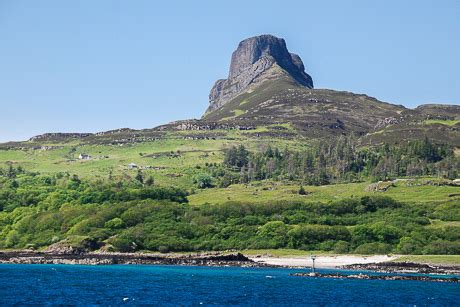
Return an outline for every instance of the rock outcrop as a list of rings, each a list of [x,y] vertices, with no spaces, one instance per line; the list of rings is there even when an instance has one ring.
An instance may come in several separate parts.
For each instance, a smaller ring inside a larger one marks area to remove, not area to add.
[[[279,72],[268,74],[263,73],[275,67],[279,67],[300,85],[304,86],[308,88],[313,88],[313,83],[312,79],[305,71],[304,64],[299,56],[289,52],[283,39],[270,35],[262,35],[246,39],[239,43],[237,50],[233,52],[231,62],[229,74],[228,78],[217,80],[210,93],[209,98],[210,105],[207,112],[216,110],[235,97],[240,94],[252,84],[257,82],[262,83],[264,77],[274,78]]]
[[[88,137],[93,135],[93,133],[47,133],[35,136],[34,136],[28,140],[31,142],[36,141],[50,140],[54,140],[75,139],[80,139]]]
[[[63,253],[61,250],[56,253],[49,252],[19,251],[0,251],[0,264],[67,264],[90,265],[130,264],[143,265],[182,265],[205,266],[228,266],[251,267],[267,267],[268,265],[262,263],[258,263],[252,260],[240,253],[233,254],[210,253],[185,255],[169,254],[135,253],[97,252],[81,252],[77,253],[72,250],[68,253]]]

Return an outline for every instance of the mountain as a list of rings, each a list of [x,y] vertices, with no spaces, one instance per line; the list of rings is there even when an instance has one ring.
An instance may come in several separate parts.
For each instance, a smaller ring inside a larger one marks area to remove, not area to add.
[[[251,37],[240,42],[237,49],[233,52],[231,60],[229,75],[227,79],[223,79],[217,80],[211,91],[209,96],[210,104],[208,112],[215,110],[223,106],[233,98],[247,90],[251,86],[261,84],[267,80],[273,80],[283,76],[285,74],[296,84],[309,88],[313,88],[313,83],[312,79],[305,71],[304,64],[299,56],[289,52],[283,39],[270,35],[260,35],[262,36]]]
[[[229,133],[233,130],[248,130],[247,134],[259,138],[278,138],[291,139],[300,137],[306,139],[316,139],[353,134],[359,137],[362,145],[390,144],[427,137],[437,143],[444,143],[460,147],[460,106],[456,105],[426,104],[411,110],[403,106],[381,101],[368,95],[327,89],[313,89],[313,78],[306,72],[301,56],[289,52],[284,39],[269,35],[262,35],[241,40],[231,57],[231,62],[227,79],[217,80],[210,91],[208,108],[201,119],[177,121],[151,129],[140,130],[122,129],[92,134],[64,133],[46,134],[32,138],[29,142],[3,144],[0,148],[13,148],[31,146],[39,148],[48,141],[56,142],[70,140],[80,140],[85,143],[110,144],[141,143],[170,137],[176,133],[185,138],[230,138]]]
[[[210,104],[201,121],[209,122],[249,124],[260,126],[283,123],[291,125],[302,135],[309,138],[316,138],[353,133],[362,137],[365,143],[397,142],[403,140],[427,136],[437,141],[444,139],[449,143],[460,146],[457,121],[460,117],[460,107],[447,105],[425,105],[412,110],[400,105],[383,102],[366,95],[326,89],[313,89],[313,80],[304,70],[304,66],[300,57],[289,52],[283,39],[268,35],[263,35],[243,40],[232,55],[229,75],[227,79],[217,81],[211,91],[209,99]],[[434,126],[432,119],[445,120],[455,120],[452,122],[441,122]]]

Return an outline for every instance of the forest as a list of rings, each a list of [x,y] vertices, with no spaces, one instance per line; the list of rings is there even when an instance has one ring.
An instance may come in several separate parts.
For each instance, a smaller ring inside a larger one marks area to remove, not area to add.
[[[406,204],[381,195],[348,198],[329,202],[292,202],[284,201],[261,203],[239,202],[229,202],[222,204],[209,203],[194,207],[187,202],[188,191],[176,188],[155,186],[152,182],[148,184],[139,176],[130,180],[115,180],[93,181],[64,173],[49,175],[28,172],[22,168],[10,166],[1,171],[0,180],[0,249],[20,248],[41,249],[59,242],[90,250],[101,249],[111,251],[148,251],[171,252],[214,250],[218,251],[251,249],[284,248],[365,254],[398,252],[404,254],[460,254],[460,227],[446,223],[438,227],[431,227],[431,220],[456,221],[460,219],[459,207],[455,203],[441,204]],[[229,161],[230,153],[224,163],[245,167],[255,158],[277,159],[276,149],[271,155],[268,150],[261,154],[244,153],[245,161]],[[236,150],[241,153],[241,147]]]
[[[446,145],[436,145],[427,139],[414,141],[392,146],[386,145],[373,148],[364,148],[358,147],[353,137],[342,136],[336,140],[320,142],[303,151],[295,151],[287,149],[281,150],[267,146],[265,150],[258,152],[249,152],[243,145],[231,147],[225,152],[224,167],[210,167],[212,177],[217,178],[220,186],[224,187],[233,183],[245,183],[253,181],[268,179],[281,180],[295,180],[307,185],[323,185],[348,182],[390,180],[403,177],[432,176],[451,179],[457,178],[460,167],[460,159],[454,155],[453,147]]]

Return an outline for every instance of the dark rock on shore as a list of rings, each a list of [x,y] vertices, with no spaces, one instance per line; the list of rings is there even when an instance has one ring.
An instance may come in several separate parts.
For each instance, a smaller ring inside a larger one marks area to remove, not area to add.
[[[438,266],[426,264],[419,263],[405,262],[383,262],[381,263],[361,264],[357,264],[342,266],[341,269],[358,270],[365,270],[386,273],[409,273],[432,274],[460,274],[460,267],[456,266]]]
[[[158,265],[187,265],[210,266],[226,266],[255,267],[264,266],[253,261],[240,253],[224,255],[225,254],[208,254],[186,255],[170,255],[139,253],[95,253],[71,251],[68,253],[58,252],[60,253],[23,251],[13,252],[0,252],[0,263],[21,264],[74,264],[97,265],[120,264],[135,264]]]

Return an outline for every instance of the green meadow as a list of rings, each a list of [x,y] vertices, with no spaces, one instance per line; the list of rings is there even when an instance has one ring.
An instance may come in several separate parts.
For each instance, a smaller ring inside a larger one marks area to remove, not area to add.
[[[440,204],[458,201],[458,196],[454,197],[448,196],[459,192],[459,188],[452,186],[408,186],[404,183],[400,183],[384,192],[366,192],[365,189],[371,182],[339,184],[320,186],[303,186],[308,194],[306,195],[299,195],[299,184],[287,183],[283,183],[269,181],[249,184],[238,184],[232,185],[227,188],[201,190],[189,196],[191,204],[199,205],[205,203],[223,203],[228,201],[255,202],[259,202],[263,203],[269,201],[284,200],[308,202],[323,201],[332,201],[340,199],[376,195],[383,195],[391,197],[396,200],[411,203],[427,203]]]

